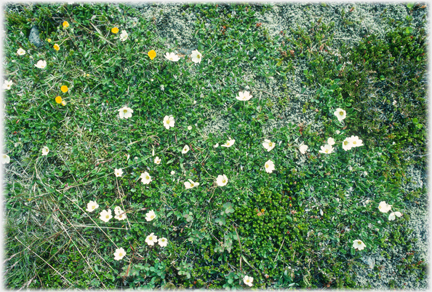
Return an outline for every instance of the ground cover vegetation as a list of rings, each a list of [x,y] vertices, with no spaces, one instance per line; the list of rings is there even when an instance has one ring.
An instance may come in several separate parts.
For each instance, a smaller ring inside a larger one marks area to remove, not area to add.
[[[325,19],[311,24],[308,30],[295,26],[273,38],[256,17],[271,11],[272,5],[193,4],[180,6],[183,15],[195,15],[193,52],[181,53],[179,44],[169,44],[155,35],[155,20],[141,17],[138,9],[121,4],[36,4],[5,6],[4,76],[5,138],[3,161],[5,169],[4,195],[6,200],[5,279],[7,288],[209,288],[213,289],[286,288],[359,288],[355,281],[357,269],[366,265],[360,260],[364,253],[389,249],[396,245],[405,250],[399,259],[392,259],[398,271],[387,285],[392,288],[404,288],[404,278],[413,273],[421,285],[425,286],[427,264],[413,252],[414,240],[407,240],[409,216],[406,211],[410,204],[427,205],[425,188],[407,192],[401,187],[409,181],[405,170],[414,165],[424,171],[426,148],[426,41],[425,22],[416,27],[411,21],[425,8],[421,5],[404,5],[411,15],[401,23],[384,14],[391,27],[383,39],[373,34],[363,36],[359,46],[350,47],[333,40],[334,23]],[[284,120],[293,103],[302,102],[303,113],[313,113],[314,120],[300,125]],[[299,64],[306,64],[299,92],[287,86]],[[257,89],[256,83],[269,84],[273,79],[284,94],[275,96],[270,90]],[[29,42],[30,29],[35,25],[39,28],[42,45],[38,47]],[[222,119],[227,126],[226,131],[212,130],[210,126],[215,119]],[[349,18],[349,10],[341,14],[346,26],[356,26]],[[306,89],[312,89],[317,93],[300,100]],[[369,275],[380,275],[380,266],[375,266]],[[323,125],[320,130],[314,130],[313,124]]]

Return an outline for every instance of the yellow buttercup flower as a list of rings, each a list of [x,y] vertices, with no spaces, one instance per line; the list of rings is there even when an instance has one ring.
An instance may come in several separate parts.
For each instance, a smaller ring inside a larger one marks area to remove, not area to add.
[[[47,39],[47,40],[50,44],[51,40],[51,39]]]
[[[119,31],[120,30],[116,27],[115,27],[111,29],[111,32],[115,34],[117,34]]]
[[[61,90],[64,94],[65,93],[68,91],[68,87],[66,85],[62,85],[64,86],[61,86]]]
[[[66,21],[64,21],[63,24],[63,28],[65,28],[69,27],[69,23]]]
[[[148,52],[148,55],[152,61],[156,56],[156,52],[153,50],[152,50]]]
[[[62,98],[59,96],[58,95],[55,99],[56,103],[60,104],[61,102],[62,104]]]
[[[60,48],[58,44],[54,44],[53,48],[57,51],[59,51]]]

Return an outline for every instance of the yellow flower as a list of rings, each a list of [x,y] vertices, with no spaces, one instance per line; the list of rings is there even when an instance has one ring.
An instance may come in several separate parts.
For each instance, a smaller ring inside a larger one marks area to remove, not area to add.
[[[148,55],[152,61],[156,56],[156,52],[153,50],[152,50],[148,52]]]
[[[58,95],[55,99],[56,103],[60,104],[61,102],[62,104],[62,98],[59,96]]]
[[[61,90],[64,94],[65,93],[68,91],[68,87],[66,85],[62,85],[64,86],[61,86]]]
[[[66,21],[64,21],[63,24],[63,28],[65,28],[69,27],[69,23]]]
[[[47,40],[50,44],[51,40],[51,39],[47,39]]]
[[[117,34],[119,31],[120,30],[116,27],[115,27],[111,29],[111,32],[115,34]]]
[[[59,51],[60,48],[58,44],[54,44],[53,48],[57,51]]]

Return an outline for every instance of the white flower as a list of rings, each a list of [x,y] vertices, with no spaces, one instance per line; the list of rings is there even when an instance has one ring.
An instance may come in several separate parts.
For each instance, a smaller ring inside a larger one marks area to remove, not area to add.
[[[227,176],[225,175],[219,175],[217,178],[216,182],[218,186],[225,186],[227,184],[228,180]]]
[[[125,106],[117,111],[119,111],[120,120],[121,119],[126,118],[126,119],[131,117],[133,112],[133,110],[132,109]]]
[[[192,126],[188,126],[188,130],[192,130]]]
[[[127,40],[128,36],[128,33],[124,30],[123,29],[120,35],[120,40],[123,41]]]
[[[252,287],[253,277],[245,276],[243,280],[244,283],[249,286]]]
[[[140,177],[143,184],[149,184],[152,180],[148,172],[143,172],[145,173],[142,173]]]
[[[369,175],[368,174],[367,170],[366,172],[365,170],[363,174],[365,175],[363,176],[365,176]]]
[[[308,146],[303,144],[304,145],[302,145],[299,147],[299,151],[303,154],[305,154],[307,152]]]
[[[175,171],[171,171],[171,175],[174,175],[175,173]]]
[[[198,50],[194,50],[193,52],[192,50],[191,58],[194,63],[200,63],[202,59],[202,55]]]
[[[388,205],[385,201],[381,201],[378,207],[381,212],[384,213],[388,213],[386,212],[390,211],[392,205]]]
[[[340,131],[338,130],[337,129],[335,133],[338,135],[340,134]]]
[[[118,215],[122,213],[123,212],[120,206],[116,206],[114,209],[115,216],[116,215]]]
[[[163,92],[164,90],[164,85],[160,85],[160,88]]]
[[[215,148],[219,147],[219,144],[217,142],[213,147]]]
[[[360,240],[354,240],[353,244],[353,248],[360,250],[362,250],[367,246]]]
[[[391,221],[395,220],[395,215],[399,217],[403,216],[402,215],[402,213],[398,212],[392,212],[389,216],[389,221]]]
[[[114,254],[114,259],[118,261],[119,260],[120,260],[126,255],[126,251],[122,248],[118,249],[117,248]]]
[[[174,122],[175,124],[173,116],[165,116],[163,122],[165,128],[168,129],[171,127],[174,127]]]
[[[332,153],[334,149],[333,148],[331,145],[325,144],[327,145],[321,146],[321,150],[318,152],[328,154]]]
[[[49,152],[49,148],[46,146],[45,145],[42,149],[42,155],[46,156]]]
[[[237,99],[241,101],[246,101],[252,98],[252,94],[251,96],[250,93],[247,91],[243,91],[245,92],[239,92],[239,96],[236,96],[236,100]]]
[[[182,150],[182,154],[186,154],[190,149],[188,145],[185,145],[183,149]]]
[[[171,61],[174,61],[175,62],[179,60],[180,59],[179,56],[174,53],[166,53],[165,56],[165,58]]]
[[[160,164],[161,163],[161,159],[158,157],[157,156],[154,160],[155,165],[156,164]]]
[[[3,85],[3,89],[8,90],[10,90],[12,85],[15,84],[10,80],[5,80]]]
[[[347,118],[346,117],[346,111],[342,109],[339,108],[338,107],[334,113],[338,119],[340,123],[343,119]]]
[[[349,150],[353,147],[351,141],[351,139],[350,138],[346,138],[342,143],[342,147],[345,151]]]
[[[122,169],[115,169],[115,171],[114,172],[116,177],[121,177],[123,173]]]
[[[235,140],[231,138],[229,138],[229,140],[224,144],[220,146],[224,147],[231,147],[235,142]]]
[[[2,163],[5,164],[6,164],[10,163],[10,158],[7,154],[3,154],[2,157]]]
[[[86,211],[91,212],[92,212],[100,206],[94,201],[90,201],[87,205],[87,207]]]
[[[100,214],[100,219],[105,222],[108,222],[112,217],[111,213],[112,213],[110,209],[106,210],[103,210]]]
[[[168,243],[166,238],[160,238],[158,241],[159,245],[162,247],[163,247],[167,246]]]
[[[395,99],[393,102],[394,107],[395,105],[396,107],[397,102]]]
[[[189,178],[189,182],[185,182],[184,184],[186,189],[188,189],[199,186],[199,183],[195,182],[194,182],[190,179]]]
[[[156,215],[154,211],[152,210],[150,211],[146,214],[146,221],[151,221],[156,218]]]
[[[358,136],[350,136],[352,137],[348,138],[350,140],[352,147],[356,147],[363,146],[363,144],[362,140],[359,139]]]
[[[403,214],[397,211],[398,212],[394,212],[397,217],[401,217]]]
[[[266,139],[265,140],[262,144],[265,149],[269,152],[270,151],[275,147],[275,143],[270,141],[271,140]]]
[[[274,162],[270,160],[268,160],[265,164],[265,171],[268,173],[272,173],[273,171],[274,169],[275,171]]]
[[[328,145],[330,145],[331,146],[335,144],[335,140],[334,139],[330,137],[330,139],[329,137],[327,141]]]
[[[157,241],[157,236],[154,235],[154,233],[152,233],[148,236],[147,237],[145,241],[147,244],[153,246],[158,240]]]
[[[127,217],[125,212],[118,206],[115,209],[115,215],[116,213],[115,219],[119,220],[123,220]]]
[[[47,62],[43,60],[39,60],[35,65],[36,67],[42,69],[46,67],[47,66]]]
[[[20,48],[19,48],[17,52],[18,55],[24,55],[26,52],[24,49]]]

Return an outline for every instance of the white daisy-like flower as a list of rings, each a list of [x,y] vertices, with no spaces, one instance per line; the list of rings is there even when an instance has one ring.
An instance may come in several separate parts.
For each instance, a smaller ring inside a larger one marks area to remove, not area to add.
[[[128,37],[128,33],[124,30],[122,30],[122,31],[119,38],[120,38],[121,41],[126,41]]]
[[[391,206],[393,205],[388,205],[385,201],[381,201],[378,207],[379,209],[379,211],[383,212],[381,213],[386,213],[391,210]]]
[[[352,137],[348,138],[350,140],[352,147],[359,147],[364,145],[362,141],[362,140],[359,139],[358,136],[350,136]]]
[[[321,150],[318,152],[322,153],[329,154],[333,152],[334,148],[330,145],[326,144],[327,145],[321,146]]]
[[[335,140],[334,139],[330,137],[329,139],[328,137],[327,143],[328,145],[333,146],[335,144]]]
[[[185,182],[184,184],[186,189],[188,189],[199,186],[199,183],[198,182],[194,182],[190,179],[189,178],[189,182]]]
[[[253,277],[245,276],[243,280],[244,283],[249,286],[252,287]]]
[[[87,207],[86,211],[91,212],[92,212],[100,206],[94,201],[89,201],[88,205],[87,203]]]
[[[235,98],[241,101],[246,101],[252,98],[254,96],[250,95],[249,91],[245,91],[243,92],[239,92],[239,95]]]
[[[353,244],[353,248],[355,249],[362,250],[367,246],[360,240],[354,240]]]
[[[218,186],[224,186],[228,183],[228,179],[226,175],[219,175],[217,178],[216,182]]]
[[[38,68],[43,69],[47,66],[47,62],[43,60],[39,60],[34,66],[36,66]]]
[[[118,215],[122,213],[123,212],[120,206],[116,206],[114,209],[115,216],[116,215]]]
[[[110,209],[106,210],[103,210],[100,214],[100,219],[105,222],[107,222],[112,218],[112,214],[110,213],[112,213]]]
[[[132,117],[133,110],[131,108],[124,106],[124,107],[118,110],[119,111],[119,115],[120,119],[127,118],[125,119]]]
[[[175,62],[179,60],[180,58],[179,56],[174,53],[166,53],[165,56],[165,58],[171,61],[174,61]]]
[[[265,164],[265,171],[268,173],[272,173],[275,169],[274,162],[270,160],[268,160]]]
[[[193,52],[192,50],[191,58],[194,63],[200,63],[202,59],[202,55],[198,50],[194,50]]]
[[[10,163],[10,158],[7,154],[3,154],[2,157],[2,164],[6,164]]]
[[[126,215],[125,211],[123,211],[118,205],[115,210],[115,212],[116,216],[114,218],[118,220],[122,220],[126,219],[127,216]]]
[[[160,164],[161,163],[161,159],[159,157],[155,157],[154,162],[156,164]]]
[[[395,216],[400,217],[403,215],[402,213],[398,212],[394,212],[390,213],[388,220],[391,221],[395,220]]]
[[[346,138],[342,143],[342,147],[345,151],[349,150],[353,147],[351,141],[351,139],[350,138]]]
[[[299,147],[299,151],[303,154],[305,154],[307,152],[308,146],[303,144]]]
[[[188,130],[192,130],[192,126],[188,126]]]
[[[334,114],[338,119],[340,123],[343,119],[347,118],[346,117],[346,111],[342,109],[339,108],[338,107],[334,113]]]
[[[116,169],[115,168],[114,173],[116,177],[121,177],[123,173],[122,169]]]
[[[267,139],[266,138],[262,144],[265,149],[269,152],[270,151],[274,148],[276,144]]]
[[[174,175],[175,173],[174,169],[172,172],[171,170],[171,175]]]
[[[163,122],[165,128],[168,129],[171,127],[174,127],[174,123],[175,123],[173,116],[165,116]]]
[[[20,55],[24,55],[26,52],[24,49],[20,48],[17,50],[17,54]]]
[[[234,146],[235,140],[231,138],[229,138],[229,139],[226,143],[221,145],[223,147],[231,147],[233,144]]]
[[[395,99],[393,102],[394,107],[395,105],[396,107],[397,102]]]
[[[118,250],[117,248],[114,254],[114,260],[118,260],[117,261],[122,259],[126,254],[126,252],[123,248],[119,248]]]
[[[42,155],[46,156],[49,152],[49,148],[46,146],[45,145],[42,149]]]
[[[4,80],[3,89],[6,90],[10,90],[12,85],[15,84],[10,80]]]
[[[185,145],[183,149],[182,150],[182,154],[186,154],[190,149],[188,145]]]
[[[154,211],[152,210],[147,213],[146,214],[146,221],[151,221],[156,218],[156,215]]]
[[[151,233],[148,237],[147,235],[145,242],[149,245],[153,246],[158,240],[157,241],[157,236],[154,235],[154,233]]]
[[[219,147],[219,144],[217,142],[213,147],[215,148]]]
[[[166,247],[168,243],[167,239],[165,238],[160,238],[158,241],[159,245],[162,247]]]
[[[149,184],[152,180],[148,172],[143,172],[145,173],[142,173],[140,177],[143,184]]]

